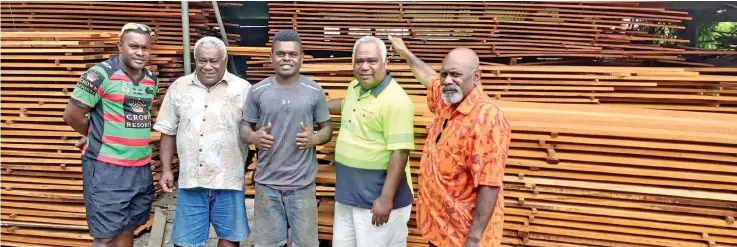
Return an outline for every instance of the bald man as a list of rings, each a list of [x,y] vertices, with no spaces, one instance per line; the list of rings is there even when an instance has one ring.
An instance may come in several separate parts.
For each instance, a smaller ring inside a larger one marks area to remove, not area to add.
[[[417,206],[417,220],[420,233],[434,246],[501,246],[504,204],[502,183],[509,145],[511,132],[509,123],[501,110],[492,104],[491,100],[484,92],[480,84],[481,74],[478,56],[472,50],[465,48],[454,49],[446,56],[438,73],[408,50],[400,38],[389,37],[395,51],[406,60],[418,81],[427,88],[427,103],[429,108],[435,115],[433,123],[428,133],[421,160]]]

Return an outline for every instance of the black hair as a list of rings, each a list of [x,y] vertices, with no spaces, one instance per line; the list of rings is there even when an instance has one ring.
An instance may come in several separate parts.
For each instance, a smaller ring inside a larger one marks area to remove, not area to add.
[[[277,42],[288,42],[292,41],[298,43],[300,47],[302,46],[302,42],[299,34],[296,32],[292,30],[282,30],[280,31],[274,35],[272,44],[273,43],[274,44]]]

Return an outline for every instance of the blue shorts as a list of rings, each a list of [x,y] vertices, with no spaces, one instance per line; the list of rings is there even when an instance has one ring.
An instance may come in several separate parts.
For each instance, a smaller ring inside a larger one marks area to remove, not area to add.
[[[110,240],[123,231],[131,231],[148,220],[154,195],[154,189],[151,166],[147,165],[139,167],[127,167],[110,164],[85,157],[82,159],[83,181],[83,196],[85,201],[87,221],[90,233],[94,238]]]
[[[248,225],[245,204],[245,197],[243,191],[233,190],[216,190],[200,188],[186,189],[179,188],[178,193],[177,204],[172,232],[172,240],[175,245],[186,247],[194,247],[205,246],[209,236],[210,222],[212,224],[219,239],[235,242],[243,241],[249,234],[250,230]]]
[[[305,247],[316,247],[319,245],[318,234],[316,188],[314,183],[306,187],[295,190],[277,190],[257,183],[255,186],[256,193],[255,198],[254,227],[254,241],[255,247],[278,247],[287,244],[288,234],[288,229],[291,234],[292,242],[292,246]]]

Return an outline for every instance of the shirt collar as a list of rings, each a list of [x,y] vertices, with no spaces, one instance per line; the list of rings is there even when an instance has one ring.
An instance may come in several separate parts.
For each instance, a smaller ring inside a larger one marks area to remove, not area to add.
[[[217,83],[212,87],[216,86],[221,83],[226,83],[227,85],[231,78],[229,77],[231,76],[229,72],[227,70],[220,82]],[[197,85],[200,86],[205,87],[199,80],[195,71],[194,73],[192,73],[193,78],[191,82],[191,84]]]
[[[371,89],[371,93],[374,97],[378,97],[384,90],[393,79],[391,75],[391,73],[387,72],[385,78],[378,85]],[[354,88],[359,87],[362,85],[358,82],[354,87]]]
[[[474,88],[470,94],[457,106],[456,110],[461,113],[465,115],[468,115],[477,104],[480,103],[483,97],[486,96],[484,92],[480,82]]]

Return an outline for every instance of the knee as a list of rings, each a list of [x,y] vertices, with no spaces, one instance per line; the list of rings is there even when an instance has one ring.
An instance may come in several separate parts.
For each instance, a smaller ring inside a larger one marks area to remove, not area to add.
[[[114,238],[94,238],[93,242],[92,247],[106,247],[111,246],[111,242],[112,242]]]

